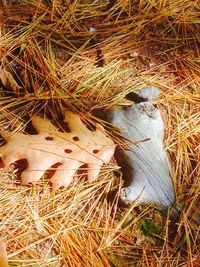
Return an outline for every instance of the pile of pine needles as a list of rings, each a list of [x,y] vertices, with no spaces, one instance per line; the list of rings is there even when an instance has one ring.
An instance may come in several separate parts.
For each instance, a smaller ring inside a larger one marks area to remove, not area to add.
[[[28,114],[44,114],[58,125],[62,124],[62,116],[66,108],[77,112],[92,120],[91,112],[100,108],[105,109],[128,104],[125,96],[148,85],[156,86],[162,93],[155,103],[160,107],[166,125],[165,144],[173,168],[172,175],[179,211],[170,210],[164,215],[155,207],[144,205],[138,206],[134,204],[127,208],[119,206],[119,193],[122,181],[112,170],[116,169],[115,161],[109,168],[104,167],[98,180],[89,185],[78,173],[73,185],[64,190],[52,193],[45,176],[39,185],[30,188],[21,186],[17,176],[16,169],[10,172],[1,171],[0,188],[0,237],[6,243],[9,262],[10,266],[92,266],[96,267],[111,266],[200,266],[200,242],[199,238],[200,212],[200,150],[199,146],[200,136],[200,55],[199,0],[190,1],[186,0],[56,0],[2,0],[0,6],[0,49],[1,73],[7,71],[11,75],[6,87],[3,81],[3,74],[1,74],[0,97],[0,128],[19,131],[28,129]]]

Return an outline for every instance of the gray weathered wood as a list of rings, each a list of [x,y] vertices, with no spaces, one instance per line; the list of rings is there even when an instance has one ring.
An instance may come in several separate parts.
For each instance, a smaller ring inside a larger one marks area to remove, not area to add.
[[[131,145],[131,150],[125,152],[129,163],[129,169],[127,169],[127,176],[131,174],[131,181],[128,187],[122,189],[121,195],[122,199],[131,202],[137,200],[140,202],[160,204],[163,208],[173,204],[175,197],[172,183],[170,175],[170,166],[163,143],[164,133],[164,124],[159,110],[151,103],[151,99],[158,95],[159,93],[158,89],[152,87],[141,90],[138,94],[148,100],[131,106],[122,110],[114,110],[112,116],[112,123],[122,128],[122,132],[125,137],[131,140],[138,141],[147,140]],[[126,173],[124,173],[125,178],[126,180]]]

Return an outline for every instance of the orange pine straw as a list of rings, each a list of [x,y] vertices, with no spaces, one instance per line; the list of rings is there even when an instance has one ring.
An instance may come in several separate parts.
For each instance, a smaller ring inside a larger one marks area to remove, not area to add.
[[[7,255],[5,243],[1,240],[0,241],[0,267],[9,267]]]

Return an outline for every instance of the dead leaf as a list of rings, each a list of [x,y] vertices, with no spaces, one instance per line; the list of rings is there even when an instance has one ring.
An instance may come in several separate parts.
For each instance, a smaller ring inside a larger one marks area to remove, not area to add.
[[[22,180],[22,184],[26,185],[30,183],[34,184],[40,180],[44,173],[57,163],[60,163],[51,179],[52,185],[54,189],[68,186],[71,182],[76,172],[82,165],[87,164],[88,168],[87,174],[89,180],[97,179],[100,169],[103,164],[108,164],[114,153],[115,145],[113,141],[108,137],[107,137],[104,129],[100,127],[95,131],[91,131],[84,125],[79,116],[70,112],[65,112],[65,119],[71,131],[70,133],[63,132],[59,132],[55,126],[49,121],[36,116],[32,118],[33,125],[39,134],[35,135],[26,135],[22,133],[14,133],[5,131],[1,131],[1,135],[8,142],[0,148],[0,154],[6,166],[8,167],[15,162],[22,159],[27,159],[28,167],[21,175]]]

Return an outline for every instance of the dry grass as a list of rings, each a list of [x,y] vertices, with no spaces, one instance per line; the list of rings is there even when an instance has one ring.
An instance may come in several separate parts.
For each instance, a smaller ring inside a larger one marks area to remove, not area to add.
[[[169,211],[166,215],[161,214],[156,208],[147,206],[119,208],[118,192],[113,200],[110,196],[110,192],[120,190],[121,180],[115,177],[112,170],[117,168],[114,161],[110,167],[104,168],[98,180],[90,184],[83,180],[74,182],[68,189],[54,193],[50,191],[47,178],[43,180],[40,185],[30,188],[19,186],[14,172],[9,173],[2,169],[0,183],[0,237],[6,242],[10,266],[146,266],[200,266],[200,228],[200,165],[199,141],[200,137],[200,112],[199,37],[199,1],[179,0],[164,0],[154,1],[150,0],[82,1],[57,0],[47,1],[10,1],[2,0],[0,6],[0,57],[3,67],[11,73],[21,88],[14,92],[12,87],[1,87],[0,110],[0,127],[18,130],[24,128],[28,113],[36,113],[45,114],[57,124],[61,124],[61,116],[65,108],[83,113],[89,117],[92,110],[99,108],[106,108],[126,103],[124,96],[139,89],[148,84],[157,86],[163,93],[157,101],[166,122],[166,135],[165,144],[173,165],[173,180],[180,212]],[[159,231],[151,231],[146,234],[140,228],[150,218]],[[89,31],[90,27],[96,27],[96,32]]]

